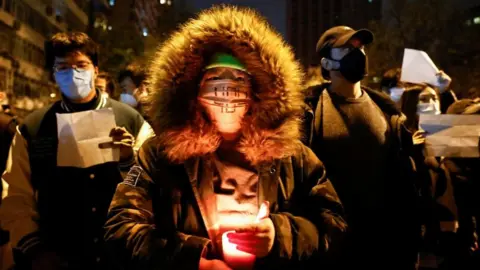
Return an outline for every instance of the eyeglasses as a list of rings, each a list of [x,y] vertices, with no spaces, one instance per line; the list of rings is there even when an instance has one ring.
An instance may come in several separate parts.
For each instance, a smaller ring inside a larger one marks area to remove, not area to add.
[[[69,70],[70,69],[74,69],[77,71],[82,71],[88,69],[88,67],[93,63],[87,62],[80,62],[80,63],[73,65],[66,64],[62,64],[54,65],[53,68],[54,72],[65,72]]]

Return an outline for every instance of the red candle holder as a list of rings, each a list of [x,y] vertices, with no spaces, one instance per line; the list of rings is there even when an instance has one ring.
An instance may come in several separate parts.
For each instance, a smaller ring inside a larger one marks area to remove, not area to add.
[[[224,260],[232,269],[237,270],[249,270],[253,269],[256,257],[255,255],[243,251],[237,250],[237,245],[230,242],[227,236],[230,233],[235,233],[235,231],[231,230],[233,231],[228,231],[223,233],[222,238],[222,244],[223,256]]]

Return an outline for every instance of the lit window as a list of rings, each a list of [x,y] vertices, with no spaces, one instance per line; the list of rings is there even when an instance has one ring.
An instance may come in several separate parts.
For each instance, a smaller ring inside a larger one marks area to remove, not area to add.
[[[115,4],[115,0],[109,0],[109,4],[110,6],[114,6]]]
[[[165,0],[160,0],[160,4],[166,4],[167,1]]]
[[[473,19],[473,23],[476,24],[480,24],[480,17],[476,17]]]
[[[143,28],[143,35],[144,37],[148,36],[148,32],[146,28]]]

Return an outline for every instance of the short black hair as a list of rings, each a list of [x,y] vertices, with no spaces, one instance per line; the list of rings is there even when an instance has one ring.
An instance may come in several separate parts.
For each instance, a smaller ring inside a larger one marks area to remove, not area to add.
[[[382,89],[387,89],[399,86],[401,83],[400,84],[401,72],[401,68],[393,68],[388,70],[383,74],[380,85]]]
[[[78,51],[84,54],[89,57],[92,62],[94,66],[98,66],[98,47],[96,43],[86,34],[82,32],[62,32],[54,35],[50,40],[46,42],[45,46],[46,68],[51,69],[55,61],[55,57],[64,57],[73,52]]]
[[[116,97],[116,88],[117,90],[116,83],[113,77],[107,72],[101,72],[97,75],[97,79],[105,79],[106,81],[106,90],[112,98]]]
[[[140,87],[141,84],[145,81],[146,77],[146,73],[145,69],[135,66],[132,65],[130,66],[120,72],[118,76],[118,81],[119,83],[126,78],[131,78],[136,87]]]

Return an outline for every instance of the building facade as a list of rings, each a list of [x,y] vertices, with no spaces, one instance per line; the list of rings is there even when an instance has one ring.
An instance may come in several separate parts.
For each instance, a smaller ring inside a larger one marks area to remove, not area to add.
[[[356,29],[368,27],[369,21],[381,18],[382,6],[381,0],[287,0],[286,4],[287,16],[287,39],[293,47],[298,58],[304,66],[318,65],[319,61],[315,53],[315,47],[318,40],[322,33],[333,26],[342,25],[346,25]]]
[[[18,112],[28,112],[42,107],[58,97],[58,92],[54,83],[51,78],[50,67],[45,67],[45,59],[44,44],[54,33],[66,31],[86,31],[88,24],[89,0],[0,0],[0,92],[5,93],[9,100],[9,104],[16,108]]]
[[[172,30],[180,23],[186,20],[185,17],[189,17],[185,7],[185,0],[108,0],[112,10],[108,13],[108,21],[107,30],[102,37],[98,37],[103,48],[100,67],[114,75],[129,65],[144,65],[148,63],[159,43],[168,37]]]

